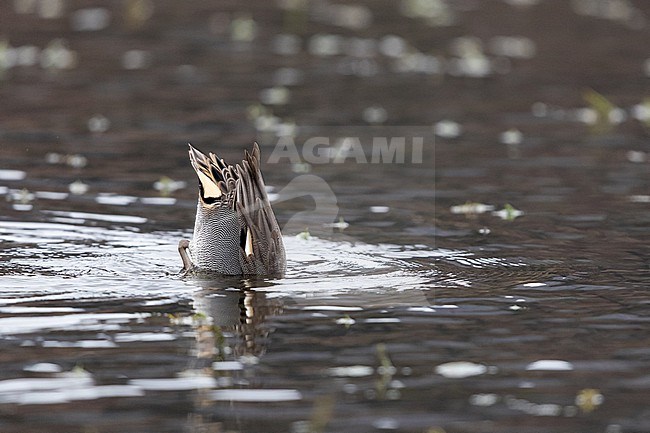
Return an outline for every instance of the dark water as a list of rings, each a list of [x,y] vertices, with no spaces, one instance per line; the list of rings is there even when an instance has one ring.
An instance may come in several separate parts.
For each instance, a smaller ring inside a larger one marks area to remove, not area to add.
[[[557,432],[650,432],[650,324],[648,287],[650,283],[650,47],[650,8],[642,1],[543,1],[179,2],[131,0],[121,2],[33,1],[0,2],[0,432],[7,432]],[[191,236],[196,200],[195,180],[187,159],[187,141],[236,163],[255,139],[261,144],[264,172],[288,251],[288,275],[276,280],[207,277],[180,278],[177,240]],[[396,153],[380,155],[381,139],[389,140]],[[320,144],[310,151],[307,142],[317,137]]]

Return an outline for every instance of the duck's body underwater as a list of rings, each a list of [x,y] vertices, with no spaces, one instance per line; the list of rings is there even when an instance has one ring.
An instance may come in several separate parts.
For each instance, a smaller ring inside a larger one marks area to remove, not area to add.
[[[207,156],[190,145],[189,154],[191,164],[199,178],[199,195],[193,237],[191,241],[181,240],[178,245],[185,272],[196,269],[227,275],[253,275],[276,276],[284,274],[286,266],[286,258],[280,229],[268,199],[260,169],[260,155],[259,146],[255,143],[252,152],[245,151],[245,157],[241,164],[229,165],[212,153]]]

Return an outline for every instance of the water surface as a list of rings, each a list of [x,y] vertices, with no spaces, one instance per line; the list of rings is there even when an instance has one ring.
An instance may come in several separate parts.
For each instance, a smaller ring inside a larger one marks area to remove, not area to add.
[[[0,296],[0,432],[479,432],[649,432],[648,285],[650,281],[650,181],[647,113],[649,10],[638,2],[547,2],[305,2],[223,4],[132,1],[110,6],[57,2],[7,2],[0,7],[5,43],[0,43]],[[279,279],[179,275],[178,240],[191,237],[197,184],[187,158],[187,141],[236,163],[256,139],[261,145],[265,177],[289,255],[287,275]],[[405,162],[372,163],[372,137],[405,137]],[[327,137],[329,160],[318,163],[302,146],[310,137]],[[283,136],[295,143],[299,159],[271,160]],[[347,137],[358,137],[363,151],[336,163]],[[421,158],[413,158],[412,138],[422,138]]]

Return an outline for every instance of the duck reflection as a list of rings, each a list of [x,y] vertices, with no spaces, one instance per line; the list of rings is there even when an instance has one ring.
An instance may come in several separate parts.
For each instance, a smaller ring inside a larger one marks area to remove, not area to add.
[[[253,362],[266,351],[266,342],[270,329],[264,325],[267,317],[282,314],[284,304],[279,300],[270,301],[260,289],[272,286],[273,282],[262,279],[247,279],[228,277],[219,277],[194,281],[201,288],[193,294],[193,301],[197,319],[197,357],[210,365],[214,362],[224,361]]]
[[[192,321],[196,339],[194,364],[189,368],[198,373],[215,377],[217,388],[246,388],[256,386],[255,369],[245,367],[256,364],[258,359],[267,351],[267,338],[272,329],[265,325],[267,317],[281,314],[283,310],[283,302],[279,299],[269,300],[262,288],[273,286],[273,282],[259,278],[213,277],[202,276],[191,280],[198,288],[193,297],[195,315]],[[196,432],[222,432],[225,420],[233,417],[220,412],[212,398],[210,389],[199,389],[194,396],[194,411],[189,414],[185,431]],[[234,401],[228,405],[227,413],[234,410]],[[241,427],[241,422],[236,415],[235,423]]]

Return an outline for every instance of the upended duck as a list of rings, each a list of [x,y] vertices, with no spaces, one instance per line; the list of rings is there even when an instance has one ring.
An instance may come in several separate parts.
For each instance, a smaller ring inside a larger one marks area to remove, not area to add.
[[[207,156],[189,144],[189,159],[199,179],[199,193],[193,237],[191,241],[184,239],[179,242],[178,248],[183,264],[183,271],[199,270],[228,275],[282,276],[286,268],[286,258],[281,232],[265,191],[265,186],[260,169],[260,147],[255,142],[252,152],[245,151],[245,157],[240,164],[230,165],[212,153]]]

